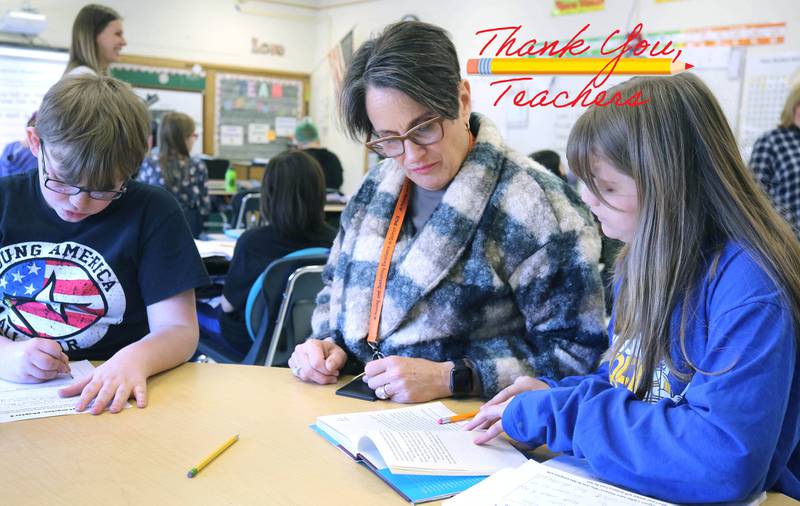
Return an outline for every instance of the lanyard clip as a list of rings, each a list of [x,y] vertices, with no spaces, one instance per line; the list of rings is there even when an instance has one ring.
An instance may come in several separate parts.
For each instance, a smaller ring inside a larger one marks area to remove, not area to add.
[[[383,354],[380,351],[377,343],[374,343],[367,341],[367,343],[371,349],[373,353],[372,359],[370,360],[376,360],[385,358]]]

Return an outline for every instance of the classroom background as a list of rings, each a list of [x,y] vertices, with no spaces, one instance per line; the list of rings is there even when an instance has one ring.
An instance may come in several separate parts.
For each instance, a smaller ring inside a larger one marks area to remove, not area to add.
[[[681,60],[695,65],[693,71],[708,83],[725,109],[746,160],[756,137],[775,126],[789,87],[800,80],[800,10],[795,0],[579,0],[437,1],[410,0],[400,3],[387,0],[210,0],[200,3],[188,0],[109,0],[104,3],[122,14],[127,42],[121,62],[112,65],[112,74],[132,83],[143,98],[154,95],[159,99],[151,108],[155,116],[171,109],[185,112],[195,119],[202,139],[193,150],[244,164],[267,157],[285,148],[297,122],[308,115],[317,125],[322,144],[338,155],[344,168],[343,193],[355,191],[367,167],[374,163],[362,145],[345,137],[336,119],[336,88],[352,50],[387,24],[410,17],[440,25],[451,33],[473,91],[473,110],[490,116],[512,148],[524,153],[551,148],[563,154],[569,129],[584,108],[513,107],[508,99],[494,107],[500,89],[489,85],[497,76],[468,76],[465,60],[477,57],[488,36],[475,35],[479,30],[519,24],[518,42],[534,38],[540,41],[567,40],[586,24],[590,25],[582,35],[594,47],[615,30],[625,34],[641,21],[643,36],[649,40],[671,41],[684,52]],[[46,27],[34,38],[0,32],[0,145],[20,138],[28,117],[48,87],[60,77],[66,61],[72,22],[85,0],[0,1],[0,13],[27,6],[46,16]],[[539,76],[510,92],[524,91],[530,96],[544,89],[578,92],[586,83],[585,78]],[[622,79],[613,76],[608,86]]]

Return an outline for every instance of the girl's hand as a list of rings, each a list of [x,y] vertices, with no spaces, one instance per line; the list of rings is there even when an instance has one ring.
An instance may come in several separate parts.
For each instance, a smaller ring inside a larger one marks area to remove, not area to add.
[[[504,430],[502,424],[502,415],[509,403],[510,399],[502,403],[491,405],[484,405],[480,410],[479,414],[464,427],[465,430],[472,430],[476,428],[488,427],[486,431],[478,433],[473,443],[480,445],[490,441],[501,434]]]

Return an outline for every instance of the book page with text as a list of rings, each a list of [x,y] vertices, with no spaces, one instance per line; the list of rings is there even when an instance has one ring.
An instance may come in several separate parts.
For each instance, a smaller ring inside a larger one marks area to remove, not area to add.
[[[512,446],[507,439],[497,438],[483,446],[472,443],[477,433],[465,431],[382,431],[371,431],[361,439],[358,450],[364,457],[371,458],[370,452],[372,443],[387,467],[395,474],[422,474],[456,476],[482,476],[491,474],[503,468],[516,467],[526,462],[527,458]]]
[[[456,414],[440,402],[424,404],[395,409],[373,411],[321,416],[317,418],[317,426],[329,434],[342,444],[347,450],[354,454],[357,449],[359,439],[369,431],[380,430],[410,431],[417,430],[446,431],[460,431],[464,423],[438,425],[438,419],[451,416]]]

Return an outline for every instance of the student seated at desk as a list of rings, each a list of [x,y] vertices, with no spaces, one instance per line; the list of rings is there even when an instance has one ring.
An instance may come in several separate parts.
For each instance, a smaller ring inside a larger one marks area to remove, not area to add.
[[[0,368],[0,377],[11,382],[43,382],[69,370],[68,360],[106,360],[88,377],[80,378],[60,391],[65,396],[80,395],[75,408],[81,412],[94,400],[92,413],[120,411],[132,394],[140,408],[147,404],[147,377],[178,365],[192,356],[198,341],[194,288],[208,284],[208,278],[179,206],[166,191],[129,180],[146,151],[149,124],[147,108],[126,84],[107,76],[66,76],[47,92],[40,107],[35,128],[28,128],[28,141],[39,162],[39,170],[0,179]]]
[[[208,172],[205,164],[200,158],[191,156],[190,152],[197,138],[194,121],[187,114],[172,112],[163,116],[158,131],[158,151],[145,159],[138,174],[138,179],[145,183],[164,187],[178,199],[194,237],[199,237],[203,227],[203,223],[209,214],[211,206],[207,188]]]
[[[522,378],[487,403],[468,427],[490,427],[475,442],[486,442],[504,430],[512,439],[536,446],[546,443],[550,450],[585,458],[592,471],[604,480],[664,500],[681,503],[739,501],[772,489],[800,499],[800,363],[798,359],[798,321],[800,317],[800,243],[747,171],[723,111],[709,89],[694,75],[686,73],[671,77],[635,78],[607,91],[610,95],[639,93],[650,101],[637,107],[592,107],[576,122],[568,141],[569,166],[586,186],[581,196],[601,221],[604,233],[627,243],[616,265],[614,312],[609,328],[611,347],[596,373],[557,380]]]
[[[268,225],[245,231],[238,240],[224,286],[222,304],[223,311],[219,318],[222,335],[233,346],[241,351],[246,351],[252,343],[247,333],[244,317],[246,302],[250,289],[257,278],[266,268],[273,261],[297,250],[314,247],[330,247],[336,234],[335,230],[326,224],[323,210],[325,198],[324,178],[319,163],[306,153],[299,151],[289,151],[274,157],[269,161],[262,180],[261,211]]]

